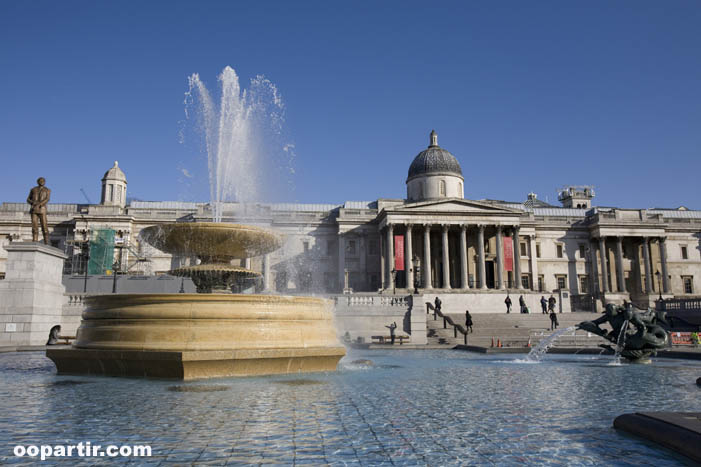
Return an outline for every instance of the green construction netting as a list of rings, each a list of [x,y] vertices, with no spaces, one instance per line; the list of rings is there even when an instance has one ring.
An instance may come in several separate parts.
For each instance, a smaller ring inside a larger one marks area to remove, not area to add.
[[[110,229],[94,230],[90,242],[90,252],[88,268],[88,274],[103,275],[112,272],[114,258],[115,230]]]

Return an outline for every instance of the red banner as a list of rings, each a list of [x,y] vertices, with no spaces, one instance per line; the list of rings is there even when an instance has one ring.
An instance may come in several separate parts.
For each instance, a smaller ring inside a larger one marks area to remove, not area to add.
[[[395,262],[394,269],[397,271],[405,271],[404,258],[404,235],[394,235],[394,250]]]
[[[513,271],[513,265],[514,255],[512,237],[503,237],[504,261],[504,271]]]

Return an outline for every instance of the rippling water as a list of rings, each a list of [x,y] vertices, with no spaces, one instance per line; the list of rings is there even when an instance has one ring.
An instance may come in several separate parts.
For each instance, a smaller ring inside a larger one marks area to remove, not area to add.
[[[13,445],[70,444],[88,441],[94,444],[150,444],[154,455],[147,462],[177,461],[183,464],[211,464],[466,465],[548,464],[553,465],[680,465],[684,460],[663,449],[615,431],[611,421],[623,412],[661,410],[697,411],[701,390],[694,384],[701,366],[694,362],[656,359],[651,365],[609,366],[610,357],[574,356],[547,356],[542,364],[519,364],[516,356],[485,356],[454,351],[419,351],[355,351],[343,359],[340,372],[189,382],[182,382],[94,377],[56,376],[53,364],[40,353],[0,353],[0,463],[15,462],[35,463],[29,458],[12,458]],[[73,459],[66,463],[88,465],[105,459]],[[371,359],[375,365],[350,364],[355,359]],[[132,460],[136,464],[145,464],[146,458]]]

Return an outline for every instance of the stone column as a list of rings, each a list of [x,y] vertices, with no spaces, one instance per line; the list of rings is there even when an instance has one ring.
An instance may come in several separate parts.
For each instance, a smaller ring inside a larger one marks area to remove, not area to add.
[[[339,233],[338,240],[338,284],[339,292],[343,292],[344,285],[345,279],[345,238],[343,234]]]
[[[379,232],[379,237],[380,259],[380,288],[384,290],[386,285],[385,268],[385,254],[384,241],[383,236],[381,232]]]
[[[388,224],[387,229],[386,235],[387,251],[387,271],[388,285],[387,290],[393,290],[395,286],[393,276],[391,272],[394,268],[394,244],[393,240],[394,232],[392,224]]]
[[[249,257],[244,259],[244,263],[243,267],[246,269],[250,270],[251,268],[251,258]]]
[[[461,289],[469,289],[469,276],[468,271],[467,248],[467,241],[466,237],[467,225],[461,225],[460,236],[460,250],[461,272]]]
[[[616,239],[616,267],[618,287],[618,291],[622,293],[626,292],[624,272],[623,269],[623,256],[622,241],[622,237],[618,236]]]
[[[538,291],[538,275],[539,277],[538,269],[537,258],[535,254],[536,250],[536,239],[535,235],[528,235],[529,243],[530,264],[531,284],[531,291]]]
[[[451,287],[450,283],[449,244],[448,237],[449,225],[442,225],[442,249],[443,271],[443,289],[450,289]]]
[[[513,266],[515,286],[516,289],[522,289],[521,280],[520,253],[520,243],[519,236],[520,226],[514,226],[513,231]]]
[[[596,249],[596,245],[593,239],[591,239],[589,247],[590,257],[590,283],[592,288],[590,293],[594,296],[596,296],[600,290],[598,276],[597,260]]]
[[[413,226],[410,224],[406,224],[405,249],[405,259],[406,285],[407,290],[413,290],[414,280],[414,274],[412,260],[413,256],[412,239],[412,230]]]
[[[502,226],[496,226],[496,245],[497,253],[496,251],[497,267],[497,289],[505,289],[504,278],[504,270],[503,251]]]
[[[271,290],[270,287],[270,254],[265,254],[263,257],[263,288],[266,292]]]
[[[484,234],[485,226],[481,223],[478,227],[478,258],[479,280],[479,289],[487,289],[486,278],[485,254],[484,252]]]
[[[649,240],[650,239],[643,237],[643,253],[645,273],[645,294],[652,294],[652,286],[651,267],[649,245]]]
[[[424,251],[423,266],[424,288],[428,289],[432,289],[431,270],[431,251],[430,232],[431,224],[424,224]]]
[[[660,237],[659,241],[660,259],[661,265],[662,283],[663,293],[669,293],[670,291],[667,264],[667,258],[665,237]]]
[[[608,276],[606,259],[607,257],[605,240],[605,236],[600,236],[599,241],[600,252],[601,266],[601,277],[602,275],[601,284],[602,288],[601,289],[603,293],[608,293]]]

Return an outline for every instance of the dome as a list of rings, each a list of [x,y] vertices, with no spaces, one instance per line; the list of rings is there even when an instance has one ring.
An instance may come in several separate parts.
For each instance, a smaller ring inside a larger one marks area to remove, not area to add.
[[[459,163],[455,157],[448,151],[437,145],[437,135],[435,131],[431,131],[431,143],[426,150],[419,153],[414,159],[408,171],[408,180],[417,176],[435,173],[440,173],[456,175],[462,178],[462,171]]]
[[[114,161],[114,166],[107,171],[104,176],[102,180],[115,180],[122,181],[126,183],[126,177],[123,171],[118,167],[118,161]]]

